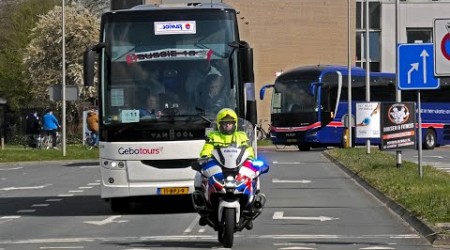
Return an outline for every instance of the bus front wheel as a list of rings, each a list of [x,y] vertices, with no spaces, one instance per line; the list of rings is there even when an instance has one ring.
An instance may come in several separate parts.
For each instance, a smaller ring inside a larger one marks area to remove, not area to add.
[[[434,149],[434,148],[436,145],[436,135],[435,131],[431,129],[427,129],[424,140],[423,145],[425,149]]]

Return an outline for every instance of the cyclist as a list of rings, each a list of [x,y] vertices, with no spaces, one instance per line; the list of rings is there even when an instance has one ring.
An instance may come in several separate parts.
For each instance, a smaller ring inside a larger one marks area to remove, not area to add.
[[[58,120],[53,113],[53,109],[49,108],[46,113],[43,117],[42,121],[43,125],[43,130],[45,131],[46,135],[50,135],[52,139],[52,148],[55,149],[59,149],[56,147],[57,139],[57,130],[61,127],[58,121]]]
[[[87,128],[91,131],[91,135],[93,140],[93,144],[94,146],[98,146],[98,136],[99,126],[98,115],[96,111],[94,110],[90,110],[87,115],[86,121],[87,123]]]

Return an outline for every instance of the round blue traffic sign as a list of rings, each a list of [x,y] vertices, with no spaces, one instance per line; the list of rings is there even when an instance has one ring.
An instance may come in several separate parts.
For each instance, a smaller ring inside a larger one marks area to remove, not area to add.
[[[441,43],[441,51],[443,55],[446,59],[450,61],[450,33],[448,33],[442,38]]]

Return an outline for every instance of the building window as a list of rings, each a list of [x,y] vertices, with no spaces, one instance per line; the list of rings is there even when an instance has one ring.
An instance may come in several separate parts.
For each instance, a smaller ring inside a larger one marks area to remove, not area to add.
[[[407,28],[407,43],[431,43],[433,42],[432,37],[432,28]]]
[[[381,33],[380,17],[381,15],[381,3],[378,1],[369,1],[369,40],[370,52],[369,56],[370,66],[370,70],[376,72],[380,71],[381,49],[381,39],[380,41]],[[366,32],[365,14],[366,0],[357,0],[356,5],[356,66],[366,68],[365,40]]]
[[[369,23],[370,29],[380,29],[380,19],[381,13],[380,15],[381,6],[380,2],[369,2]],[[365,0],[358,0],[356,4],[356,28],[359,29],[365,29],[366,25],[365,24],[365,9],[366,5]]]

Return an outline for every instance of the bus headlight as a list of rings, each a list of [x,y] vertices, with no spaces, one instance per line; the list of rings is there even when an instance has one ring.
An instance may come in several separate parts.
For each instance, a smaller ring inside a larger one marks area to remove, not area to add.
[[[115,161],[103,160],[103,167],[109,169],[113,170],[124,169],[126,168],[126,162],[124,161]]]

